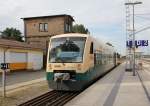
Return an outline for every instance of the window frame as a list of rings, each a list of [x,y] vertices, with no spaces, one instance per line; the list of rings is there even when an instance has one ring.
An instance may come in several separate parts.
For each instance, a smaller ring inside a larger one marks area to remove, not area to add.
[[[48,32],[48,23],[39,23],[39,32]]]
[[[65,23],[64,28],[64,30],[66,33],[70,33],[72,30],[72,25],[69,23]]]
[[[83,37],[84,45],[82,55],[82,61],[74,62],[76,61],[70,62],[62,62],[65,63],[83,63],[85,50],[86,43],[87,37]],[[52,44],[52,40],[55,39],[56,39],[58,38],[54,38],[52,39],[51,39],[50,43],[50,47],[49,50],[50,48],[49,52],[50,54],[52,47],[53,49]],[[50,59],[51,57],[49,53],[49,63],[63,63],[61,62],[51,62]],[[59,39],[64,38],[68,38],[66,37],[60,37]],[[75,37],[69,37],[72,38],[77,38]],[[81,37],[76,37],[79,38]]]

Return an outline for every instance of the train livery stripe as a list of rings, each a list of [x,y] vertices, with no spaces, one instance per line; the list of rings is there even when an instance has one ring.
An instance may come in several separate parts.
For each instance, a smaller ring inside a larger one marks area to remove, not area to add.
[[[47,80],[53,80],[53,72],[46,72],[46,76]]]
[[[105,73],[105,72],[113,67],[113,63],[111,67],[111,65],[107,65],[103,66],[104,65],[98,65],[88,70],[84,73],[77,73],[76,76],[76,80],[81,81],[85,81],[83,80],[89,81],[95,78],[100,76],[101,74]],[[47,80],[53,80],[53,72],[47,72]]]

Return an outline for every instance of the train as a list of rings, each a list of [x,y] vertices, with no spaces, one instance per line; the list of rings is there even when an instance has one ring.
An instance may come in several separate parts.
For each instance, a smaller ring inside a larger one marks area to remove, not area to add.
[[[54,36],[50,38],[50,40],[47,52],[47,58],[46,75],[49,88],[56,90],[63,91],[80,91],[82,90],[90,84],[96,79],[103,75],[118,64],[117,62],[116,53],[117,53],[114,48],[110,43],[103,43],[95,38],[88,34],[73,33],[69,33],[67,34],[63,34]]]

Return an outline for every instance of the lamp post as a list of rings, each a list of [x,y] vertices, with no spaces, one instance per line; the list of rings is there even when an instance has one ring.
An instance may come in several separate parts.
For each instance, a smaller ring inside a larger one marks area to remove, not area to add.
[[[133,26],[132,24],[133,28],[133,32],[132,30],[133,38],[132,42],[133,48],[133,76],[135,76],[135,24],[134,20],[135,22],[134,15],[134,6],[138,4],[142,4],[142,2],[128,2],[130,3],[125,3],[125,5],[132,5],[133,9],[133,24],[132,22]]]

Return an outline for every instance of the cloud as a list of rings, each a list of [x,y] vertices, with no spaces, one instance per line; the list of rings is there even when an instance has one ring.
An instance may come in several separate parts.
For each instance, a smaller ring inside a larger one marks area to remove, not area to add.
[[[74,1],[70,0],[30,0],[15,0],[15,3],[14,0],[1,0],[1,4],[2,2],[0,9],[1,11],[0,16],[11,17],[19,18],[18,17],[18,16],[21,17],[36,16],[43,15],[60,14],[64,14],[65,13],[73,15],[75,17],[76,21],[84,24],[88,25],[88,26],[92,24],[93,25],[98,24],[115,23],[115,22],[120,20],[121,22],[120,17],[122,15],[118,15],[118,13],[122,13],[118,6],[119,6],[123,7],[119,4],[123,3],[118,0],[111,1],[109,0],[101,1],[103,0],[78,0]]]
[[[125,23],[125,6],[124,4],[126,0],[14,0],[0,0],[0,12],[0,30],[2,30],[6,28],[7,27],[15,27],[19,29],[23,32],[23,20],[19,19],[22,17],[39,16],[45,15],[64,14],[69,14],[75,17],[76,23],[84,24],[90,31],[92,35],[99,37],[103,39],[108,40],[115,45],[118,50],[122,53],[125,53]],[[144,3],[135,7],[135,12],[136,14],[149,13],[150,0],[140,0]],[[144,26],[143,25],[149,21],[143,20],[136,18],[136,25],[137,30]],[[142,36],[146,36],[149,32],[148,30],[147,33],[142,33],[141,32]],[[148,19],[150,16],[147,16]],[[124,50],[121,49],[124,48]]]

